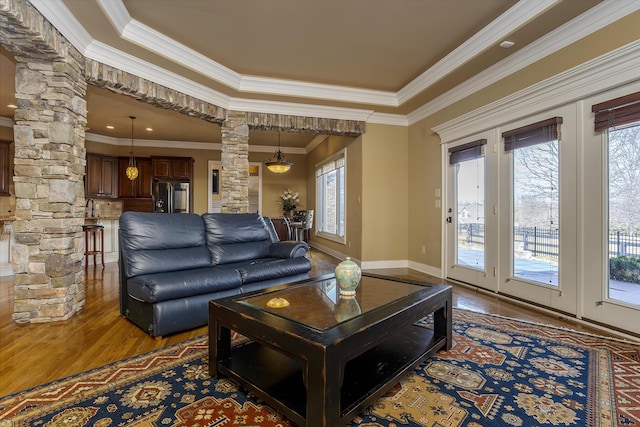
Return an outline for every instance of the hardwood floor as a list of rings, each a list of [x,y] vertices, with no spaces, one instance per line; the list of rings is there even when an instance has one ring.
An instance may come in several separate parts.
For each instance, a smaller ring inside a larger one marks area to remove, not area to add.
[[[89,267],[86,278],[86,303],[84,309],[67,321],[42,324],[17,325],[12,321],[13,303],[13,278],[0,278],[0,397],[15,392],[159,348],[207,333],[206,327],[157,339],[152,338],[119,314],[118,271],[117,263],[107,263],[104,269]],[[603,333],[585,326],[534,310],[461,286],[454,284],[454,307],[495,314],[569,328],[603,335]],[[339,260],[314,250],[312,257],[312,276],[333,272]],[[437,278],[404,268],[394,269],[374,270],[375,273],[420,280],[442,282]]]

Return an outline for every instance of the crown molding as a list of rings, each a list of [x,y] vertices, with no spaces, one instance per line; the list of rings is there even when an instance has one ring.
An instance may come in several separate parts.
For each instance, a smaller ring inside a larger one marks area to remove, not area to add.
[[[277,114],[311,117],[329,118],[334,119],[362,121],[366,121],[374,111],[318,105],[292,103],[239,98],[232,98],[226,109],[237,111],[246,111],[258,113]]]
[[[473,36],[467,40],[438,62],[404,87],[398,93],[398,101],[401,105],[432,85],[482,52],[495,45],[535,16],[543,12],[561,0],[539,0],[532,2],[519,2]]]
[[[318,117],[368,121],[374,123],[398,125],[411,125],[560,49],[640,8],[640,1],[605,1],[554,31],[440,96],[416,109],[405,116],[372,112],[374,111],[311,105],[300,103],[282,103],[230,97],[201,84],[194,82],[93,39],[61,0],[29,0],[79,51],[88,57],[227,109]],[[439,79],[448,67],[456,67],[473,57],[478,50],[491,45],[492,40],[499,39],[502,33],[490,28],[511,25],[509,20],[522,22],[552,5],[558,0],[548,0],[518,3],[494,21],[501,25],[489,26],[467,41],[433,67],[396,93],[348,87],[315,84],[303,82],[244,76],[237,73],[191,50],[132,19],[121,0],[98,0],[101,7],[122,36],[161,55],[197,71],[207,70],[217,81],[226,82],[236,90],[253,92],[390,106],[398,106]],[[156,46],[168,46],[160,52]]]
[[[143,47],[148,50],[206,76],[227,86],[234,88],[239,86],[242,78],[240,74],[212,60],[192,49],[179,43],[172,39],[132,18],[121,0],[99,0],[99,4],[121,37]]]
[[[392,92],[371,90],[345,86],[321,84],[309,83],[309,82],[249,76],[242,76],[240,85],[237,89],[242,92],[247,92],[272,94],[339,101],[364,103],[373,105],[390,106],[394,107],[399,106],[396,93]]]
[[[165,86],[221,107],[225,108],[229,105],[231,98],[204,85],[186,79],[177,74],[143,60],[139,58],[119,50],[113,48],[99,41],[93,40],[89,45],[84,53],[86,57]]]
[[[538,112],[582,99],[613,88],[629,84],[640,85],[640,80],[637,71],[640,67],[640,39],[627,45],[536,84],[449,121],[436,126],[431,129],[439,134],[442,143],[447,143]]]
[[[408,116],[396,114],[380,113],[373,112],[368,118],[367,123],[371,123],[388,125],[403,126],[407,126],[409,125],[407,117]]]
[[[408,124],[413,124],[433,114],[514,73],[604,27],[627,15],[640,9],[640,1],[605,1],[515,53],[420,107],[408,114]]]
[[[196,150],[221,150],[223,144],[219,143],[196,142],[190,141],[154,140],[145,139],[134,139],[133,141],[134,147],[161,148],[193,149]],[[91,133],[85,133],[85,141],[90,141],[110,145],[125,147],[129,147],[132,142],[130,138],[117,138]]]

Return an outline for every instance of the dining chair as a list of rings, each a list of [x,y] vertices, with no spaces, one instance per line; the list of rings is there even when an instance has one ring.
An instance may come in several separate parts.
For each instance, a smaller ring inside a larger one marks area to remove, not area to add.
[[[313,224],[314,210],[306,210],[300,222],[291,223],[295,231],[295,239],[301,241],[308,241],[309,237],[310,230],[312,229]]]

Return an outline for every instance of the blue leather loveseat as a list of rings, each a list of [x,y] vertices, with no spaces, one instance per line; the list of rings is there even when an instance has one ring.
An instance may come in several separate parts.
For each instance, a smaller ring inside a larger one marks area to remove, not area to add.
[[[311,267],[310,261],[305,256],[309,248],[305,242],[279,241],[271,220],[256,214],[178,214],[126,212],[121,215],[119,235],[120,303],[121,314],[154,337],[161,336],[206,325],[208,321],[208,301],[307,278]]]

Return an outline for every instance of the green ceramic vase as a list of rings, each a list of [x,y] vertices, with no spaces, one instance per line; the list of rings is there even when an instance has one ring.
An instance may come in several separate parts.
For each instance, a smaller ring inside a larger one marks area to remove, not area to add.
[[[348,257],[344,261],[337,265],[335,269],[335,275],[337,283],[339,287],[339,291],[341,295],[355,295],[357,286],[358,286],[361,278],[361,270],[359,266]]]

